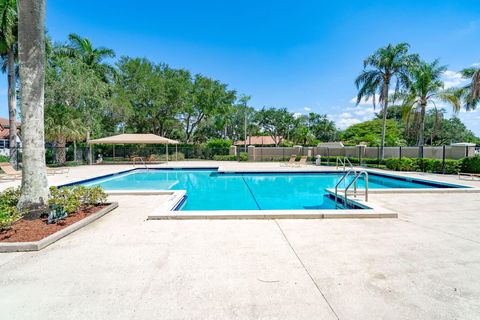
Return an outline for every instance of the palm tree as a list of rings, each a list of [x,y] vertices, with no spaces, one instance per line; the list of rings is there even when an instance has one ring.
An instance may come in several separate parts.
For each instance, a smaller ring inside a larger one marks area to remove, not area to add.
[[[115,57],[115,52],[111,49],[101,47],[95,48],[90,40],[87,38],[82,37],[76,34],[69,34],[68,38],[70,43],[57,49],[57,54],[79,59],[87,65],[93,68],[104,81],[108,82],[115,73],[115,69],[110,64],[103,62],[106,59]]]
[[[461,71],[462,76],[465,78],[471,79],[470,83],[461,89],[465,102],[465,108],[467,111],[474,110],[480,101],[480,67],[470,67],[472,68],[467,68]]]
[[[21,102],[23,150],[22,163],[23,163],[21,193],[18,204],[20,210],[28,210],[27,218],[39,218],[41,211],[46,207],[49,192],[46,174],[45,159],[44,122],[44,91],[45,69],[45,0],[23,0],[18,2],[18,52],[20,71]]]
[[[87,130],[82,121],[79,117],[76,117],[74,109],[61,105],[53,105],[48,108],[45,113],[45,132],[47,139],[54,141],[56,145],[56,163],[63,165],[66,161],[66,143],[70,140],[75,142],[81,139],[85,136]],[[76,161],[76,154],[75,156],[74,155]]]
[[[404,100],[403,104],[407,115],[414,114],[414,126],[417,132],[417,146],[423,146],[424,142],[425,119],[426,109],[430,105],[436,109],[436,101],[446,102],[452,106],[455,113],[459,111],[461,107],[460,101],[461,101],[458,90],[443,90],[444,83],[441,79],[446,70],[446,66],[440,66],[438,59],[430,63],[421,61],[410,68],[410,83],[408,88],[404,95]]]
[[[2,0],[0,3],[0,54],[4,62],[2,65],[2,72],[7,72],[8,78],[8,99],[9,121],[9,133],[10,155],[10,162],[12,166],[16,166],[17,158],[17,144],[16,99],[16,76],[15,63],[18,26],[17,5],[16,0]]]
[[[355,83],[358,90],[357,99],[357,105],[364,99],[372,98],[375,109],[377,98],[382,107],[381,111],[383,116],[381,139],[381,159],[384,159],[384,152],[387,112],[389,101],[389,93],[391,85],[395,83],[395,92],[397,93],[401,87],[408,86],[408,67],[414,62],[418,60],[418,55],[408,55],[409,44],[405,43],[394,45],[390,44],[377,50],[363,61],[364,68],[360,75],[356,78]]]

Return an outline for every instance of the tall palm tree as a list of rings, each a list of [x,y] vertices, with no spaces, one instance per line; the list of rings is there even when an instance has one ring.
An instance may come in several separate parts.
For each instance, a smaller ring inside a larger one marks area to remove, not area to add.
[[[2,72],[7,72],[8,78],[8,99],[9,121],[9,125],[10,163],[15,167],[17,163],[17,133],[16,110],[16,75],[15,64],[18,26],[17,4],[15,0],[2,0],[0,3],[0,54],[4,62],[2,65]]]
[[[41,212],[46,206],[49,192],[46,174],[45,159],[44,118],[44,91],[45,69],[45,0],[22,0],[17,2],[18,8],[18,51],[20,71],[20,76],[23,149],[22,164],[23,162],[21,193],[18,204],[20,210],[28,210],[27,218],[38,218]]]
[[[465,102],[465,108],[467,111],[474,110],[480,101],[480,67],[472,67],[464,69],[460,72],[464,78],[471,79],[471,82],[461,89]]]
[[[355,83],[358,90],[357,97],[357,104],[359,104],[362,100],[372,98],[375,109],[377,98],[381,106],[382,118],[381,149],[381,159],[384,159],[384,151],[387,113],[389,102],[389,92],[392,85],[395,84],[395,94],[403,87],[408,86],[408,75],[409,65],[418,60],[418,56],[409,54],[408,53],[409,46],[406,42],[395,45],[390,44],[377,50],[363,61],[364,68],[360,75],[356,78]]]
[[[111,49],[103,47],[95,48],[90,40],[73,33],[68,35],[69,43],[66,45],[58,48],[57,54],[79,59],[87,65],[93,68],[104,81],[108,82],[115,73],[115,69],[109,64],[104,61],[106,59],[115,57],[115,52]]]
[[[458,90],[443,90],[444,84],[441,79],[447,67],[440,65],[438,59],[430,63],[421,61],[410,68],[410,84],[405,94],[403,103],[406,113],[414,115],[414,126],[417,132],[417,146],[423,146],[424,142],[425,119],[426,109],[430,105],[436,109],[436,101],[440,101],[445,102],[451,105],[455,113],[459,111],[461,107],[461,100]]]
[[[45,113],[45,134],[47,139],[55,142],[56,146],[56,162],[63,165],[66,161],[66,143],[69,141],[77,141],[84,137],[87,130],[80,118],[76,116],[74,109],[61,105],[53,105],[48,108]]]

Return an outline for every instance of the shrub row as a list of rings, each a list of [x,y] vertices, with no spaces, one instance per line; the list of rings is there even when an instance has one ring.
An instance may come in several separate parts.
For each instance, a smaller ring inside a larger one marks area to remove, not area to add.
[[[48,208],[45,213],[48,217],[49,223],[54,223],[61,219],[82,209],[102,203],[106,202],[107,195],[100,186],[93,187],[77,186],[60,188],[54,187],[50,187],[50,195],[48,201]],[[0,231],[8,228],[18,220],[22,218],[23,214],[17,210],[17,206],[20,195],[20,188],[10,188],[0,193]]]
[[[248,161],[248,153],[242,152],[240,152],[238,159],[236,155],[215,155],[213,156],[213,160],[220,161],[236,161],[238,160],[243,162],[244,161]]]
[[[443,172],[443,161],[439,159],[432,159],[410,158],[404,158],[400,159],[385,159],[387,169],[398,171],[410,171],[433,172],[439,173]],[[463,159],[461,160],[454,160],[446,159],[445,162],[445,173],[450,174],[455,174],[461,171],[462,163]]]

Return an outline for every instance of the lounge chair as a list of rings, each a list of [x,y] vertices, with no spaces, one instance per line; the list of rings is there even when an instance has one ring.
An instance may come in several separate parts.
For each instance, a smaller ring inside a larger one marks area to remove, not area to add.
[[[473,180],[480,179],[480,174],[476,173],[463,173],[459,172],[458,175],[458,179],[461,180],[466,180],[468,179],[463,179],[463,177],[470,178],[473,182]]]
[[[291,155],[289,161],[281,164],[281,166],[294,166],[296,163],[296,158],[297,156],[295,155]]]
[[[0,170],[1,168],[4,173],[5,174],[0,175],[0,180],[14,180],[21,179],[22,176],[20,171],[15,170],[10,164],[11,163],[0,163]]]
[[[5,174],[1,176],[0,175],[0,179],[5,180],[12,180],[21,179],[22,175],[22,171],[16,170],[12,167],[10,163],[0,163],[0,169],[2,169]],[[47,168],[47,174],[53,175],[58,174],[68,173],[69,172],[69,168],[61,167],[57,168]]]
[[[307,164],[307,161],[308,157],[306,156],[302,156],[299,161],[298,164],[298,166],[302,166]]]

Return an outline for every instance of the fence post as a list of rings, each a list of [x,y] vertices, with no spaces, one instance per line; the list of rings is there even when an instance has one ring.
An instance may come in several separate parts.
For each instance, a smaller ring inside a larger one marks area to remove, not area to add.
[[[399,158],[401,161],[402,157],[402,146],[399,146]]]
[[[469,147],[467,146],[465,146],[465,157],[468,158],[469,156]]]
[[[443,150],[442,159],[442,173],[444,174],[446,173],[446,169],[445,165],[446,165],[445,161],[446,157],[445,150],[446,152],[446,147],[444,144],[442,150]]]
[[[285,161],[285,147],[282,148],[283,155],[282,156],[282,160]]]
[[[327,148],[327,166],[329,166],[330,159],[329,148],[328,146]]]
[[[377,146],[377,166],[380,166],[380,146]]]

